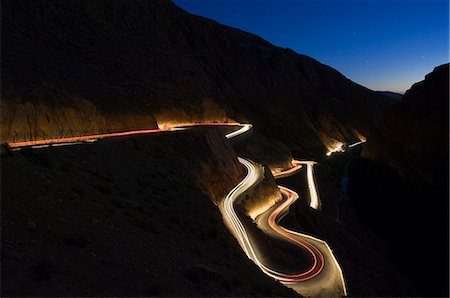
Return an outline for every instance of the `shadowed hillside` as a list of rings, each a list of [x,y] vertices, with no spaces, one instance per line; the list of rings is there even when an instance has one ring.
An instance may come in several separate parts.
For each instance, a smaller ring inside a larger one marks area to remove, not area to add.
[[[448,134],[449,82],[449,65],[445,64],[435,68],[433,72],[427,75],[424,81],[415,84],[406,93],[401,102],[395,105],[384,114],[378,126],[365,145],[360,158],[353,161],[349,169],[349,178],[348,191],[354,205],[358,211],[361,221],[389,243],[391,256],[405,276],[410,279],[420,296],[448,296],[448,212],[449,196],[448,189],[449,177],[448,170],[449,138]]]

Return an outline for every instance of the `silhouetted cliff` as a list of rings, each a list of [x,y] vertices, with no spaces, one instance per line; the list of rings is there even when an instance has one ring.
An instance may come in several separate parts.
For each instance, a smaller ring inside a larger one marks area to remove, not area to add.
[[[377,128],[371,135],[362,153],[362,157],[375,161],[386,161],[390,166],[394,167],[405,180],[425,182],[432,184],[447,183],[446,174],[447,169],[445,166],[448,160],[448,139],[449,77],[449,65],[447,64],[435,68],[433,72],[427,75],[424,81],[414,84],[411,89],[407,91],[401,102],[395,105],[384,114]]]
[[[88,1],[84,0],[68,1],[39,0],[35,1],[2,1],[2,103],[2,141],[33,139],[137,128],[151,128],[158,124],[192,121],[223,120],[231,119],[255,124],[255,133],[284,142],[298,152],[322,152],[336,140],[356,141],[359,134],[366,135],[381,112],[392,100],[354,83],[335,70],[309,57],[275,46],[252,34],[221,25],[211,20],[189,14],[168,1],[118,1]]]
[[[378,94],[386,96],[391,98],[397,101],[400,101],[402,99],[403,95],[398,93],[387,91],[377,91]]]
[[[448,171],[449,138],[448,134],[449,104],[449,64],[434,68],[433,72],[427,75],[424,81],[415,84],[406,93],[401,102],[391,107],[384,115],[375,131],[370,135],[359,159],[354,160],[349,169],[348,192],[360,216],[360,221],[389,242],[391,256],[405,276],[409,278],[420,295],[425,296],[448,296],[448,290]]]

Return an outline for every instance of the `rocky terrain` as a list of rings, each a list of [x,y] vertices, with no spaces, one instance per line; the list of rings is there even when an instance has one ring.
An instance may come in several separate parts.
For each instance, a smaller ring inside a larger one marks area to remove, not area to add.
[[[1,221],[2,237],[1,296],[213,296],[291,296],[296,294],[263,274],[246,256],[224,225],[219,211],[211,200],[225,193],[241,179],[244,173],[232,149],[219,131],[213,128],[139,137],[100,141],[90,144],[21,151],[2,156],[1,171]]]
[[[2,94],[1,141],[37,139],[141,128],[149,128],[170,123],[233,120],[253,123],[256,135],[272,141],[289,145],[291,149],[306,154],[322,154],[337,141],[357,141],[360,135],[366,136],[379,115],[393,100],[354,83],[335,70],[309,57],[275,46],[256,36],[183,11],[170,1],[121,0],[101,1],[65,1],[40,0],[36,1],[2,1]],[[261,156],[262,161],[275,159],[260,148],[262,144],[256,139],[251,148]]]
[[[370,136],[359,158],[355,159],[349,167],[348,191],[353,204],[359,213],[361,222],[387,241],[390,248],[390,254],[403,274],[411,280],[420,296],[448,296],[448,241],[449,175],[448,171],[449,137],[448,133],[449,115],[449,65],[445,64],[435,68],[423,81],[415,84],[405,94],[401,102],[395,105],[384,114],[378,126]]]

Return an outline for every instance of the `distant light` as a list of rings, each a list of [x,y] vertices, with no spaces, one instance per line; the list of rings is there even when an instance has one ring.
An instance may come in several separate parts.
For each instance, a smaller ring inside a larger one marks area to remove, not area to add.
[[[329,150],[326,154],[326,156],[330,156],[332,154],[336,152],[343,152],[345,151],[344,146],[345,145],[341,142],[336,142],[338,143],[334,144],[332,148],[330,149]]]

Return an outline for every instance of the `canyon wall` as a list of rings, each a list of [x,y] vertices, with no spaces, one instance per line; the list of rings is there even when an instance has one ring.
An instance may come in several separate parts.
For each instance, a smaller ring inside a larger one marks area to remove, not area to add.
[[[449,65],[445,64],[435,68],[431,73],[425,76],[425,80],[414,84],[405,94],[401,102],[395,105],[384,114],[379,124],[367,142],[361,156],[375,162],[386,162],[390,166],[396,169],[403,179],[413,182],[436,184],[447,183],[446,176],[448,158],[449,132],[448,128],[449,88]]]
[[[449,137],[448,133],[449,115],[449,65],[445,64],[435,68],[423,81],[415,84],[405,94],[401,101],[386,112],[379,124],[364,146],[361,156],[350,163],[349,172],[348,193],[359,214],[361,222],[388,242],[390,249],[390,256],[404,275],[409,278],[420,296],[448,296],[448,241],[449,231],[448,227],[449,209]],[[422,273],[434,271],[432,275]]]
[[[96,134],[108,132],[115,132],[144,129],[158,128],[157,124],[151,116],[137,113],[126,113],[106,114],[98,111],[95,105],[88,101],[78,98],[72,98],[59,105],[50,105],[44,102],[34,102],[28,101],[21,103],[4,100],[1,101],[1,117],[0,121],[2,140],[8,142],[35,140],[62,137],[79,136]]]
[[[358,135],[367,135],[380,113],[393,100],[354,83],[335,70],[309,57],[273,45],[259,37],[186,12],[169,1],[98,1],[79,0],[67,2],[41,0],[37,1],[2,1],[2,103],[2,119],[7,119],[2,128],[1,141],[32,139],[136,128],[153,128],[156,122],[167,123],[234,120],[254,123],[255,135],[282,142],[301,154],[322,153],[337,141],[351,142],[359,139]],[[29,117],[30,113],[46,115]]]

